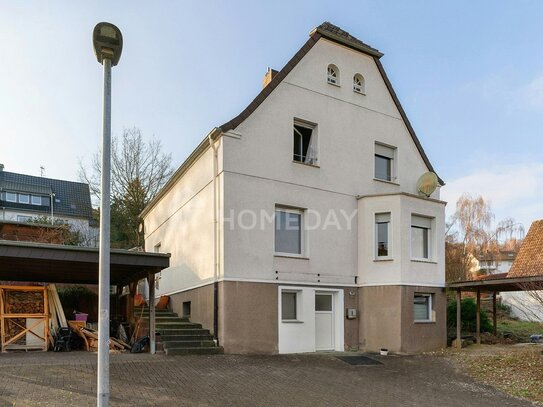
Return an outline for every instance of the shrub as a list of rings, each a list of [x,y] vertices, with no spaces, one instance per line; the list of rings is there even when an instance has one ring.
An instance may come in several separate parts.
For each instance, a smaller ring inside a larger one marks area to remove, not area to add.
[[[89,314],[89,321],[93,321],[97,320],[97,315],[98,295],[84,286],[71,286],[63,288],[59,288],[58,293],[65,315],[68,320],[73,319],[73,315],[74,311],[83,312]]]
[[[461,330],[464,332],[476,332],[476,301],[472,298],[464,298],[461,303],[461,313],[462,325]],[[447,309],[447,322],[449,328],[456,328],[456,318],[457,304],[455,299],[449,302]],[[481,332],[492,332],[492,324],[486,313],[482,309],[480,312],[481,328]]]

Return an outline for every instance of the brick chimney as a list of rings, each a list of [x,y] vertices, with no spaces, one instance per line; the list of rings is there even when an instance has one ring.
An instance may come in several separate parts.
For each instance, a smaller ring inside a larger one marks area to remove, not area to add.
[[[278,72],[278,71],[275,70],[268,67],[266,74],[264,76],[262,83],[262,88],[264,88],[268,85]]]

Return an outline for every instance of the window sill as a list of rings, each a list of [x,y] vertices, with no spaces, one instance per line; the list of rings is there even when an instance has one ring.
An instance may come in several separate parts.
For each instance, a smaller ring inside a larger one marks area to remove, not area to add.
[[[437,262],[432,260],[426,259],[413,259],[412,257],[411,262],[426,263],[433,264],[437,264]]]
[[[297,259],[304,260],[309,260],[309,257],[308,257],[301,255],[292,254],[284,253],[276,253],[275,252],[274,257],[283,258]]]
[[[389,257],[385,257],[381,258],[376,258],[372,261],[377,262],[390,262],[394,260],[393,258]]]
[[[428,321],[422,320],[415,320],[414,323],[417,324],[435,324],[436,322],[437,321],[429,320]]]
[[[399,186],[401,185],[397,182],[395,181],[390,181],[382,179],[376,178],[374,176],[374,181],[383,182],[383,183]]]
[[[328,84],[336,87],[340,87],[340,84],[338,83],[334,83],[327,81]]]
[[[297,320],[281,320],[282,323],[288,323],[301,324],[305,322],[298,320]]]
[[[300,161],[292,160],[293,163],[302,165],[315,168],[320,168],[320,166],[316,164],[311,164],[305,163]]]

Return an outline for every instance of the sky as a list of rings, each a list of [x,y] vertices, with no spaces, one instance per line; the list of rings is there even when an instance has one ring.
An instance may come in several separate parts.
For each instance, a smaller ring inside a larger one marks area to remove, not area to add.
[[[310,30],[324,21],[330,21],[386,54],[381,60],[423,146],[440,177],[447,182],[440,195],[448,202],[447,214],[454,212],[455,202],[462,193],[481,195],[490,201],[497,220],[510,216],[527,226],[543,214],[543,1],[508,1],[333,1],[201,1],[14,1],[0,0],[0,44],[2,48],[0,71],[0,161],[8,171],[39,175],[43,165],[46,176],[77,181],[80,161],[88,165],[101,140],[102,71],[92,52],[91,34],[95,23],[106,20],[115,24],[123,31],[124,47],[120,63],[113,71],[112,134],[121,135],[124,128],[139,127],[146,137],[160,139],[177,168],[210,130],[237,115],[258,94],[266,67],[280,69],[306,41]]]

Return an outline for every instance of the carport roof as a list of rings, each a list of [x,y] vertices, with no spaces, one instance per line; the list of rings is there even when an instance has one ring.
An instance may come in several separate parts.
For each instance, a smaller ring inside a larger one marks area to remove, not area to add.
[[[98,267],[99,255],[98,248],[81,247],[39,243],[0,240],[0,281],[7,281],[86,284],[98,284]],[[168,267],[170,254],[140,252],[115,249],[111,249],[110,256],[111,285],[124,285],[146,277],[150,273],[154,274]]]
[[[482,292],[495,292],[518,291],[523,291],[528,290],[527,286],[543,284],[543,275],[538,276],[530,276],[511,278],[512,277],[492,278],[486,278],[482,279],[453,282],[447,284],[447,288],[457,290],[474,292],[478,290]]]

